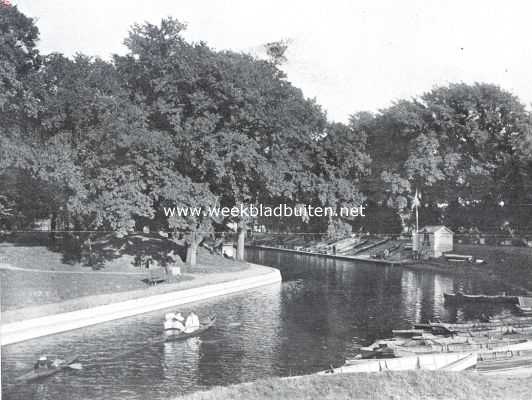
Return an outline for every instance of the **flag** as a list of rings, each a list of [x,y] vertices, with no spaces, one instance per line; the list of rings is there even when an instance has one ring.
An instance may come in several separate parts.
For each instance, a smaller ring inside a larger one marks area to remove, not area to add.
[[[419,194],[417,188],[413,200],[412,208],[416,208],[420,206],[421,205],[420,198],[421,200],[421,195]]]

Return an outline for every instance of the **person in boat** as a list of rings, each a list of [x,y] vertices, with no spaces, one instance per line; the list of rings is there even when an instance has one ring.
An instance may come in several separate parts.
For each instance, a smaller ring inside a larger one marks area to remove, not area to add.
[[[41,356],[35,364],[34,367],[35,370],[46,368],[50,368],[52,365],[52,361],[46,356]]]
[[[190,312],[185,322],[185,333],[190,333],[196,331],[200,326],[199,318],[198,317],[194,312]]]
[[[181,332],[185,331],[185,325],[183,324],[184,318],[181,313],[177,312],[179,313],[167,313],[165,316],[164,329],[167,330],[178,330],[176,331]]]

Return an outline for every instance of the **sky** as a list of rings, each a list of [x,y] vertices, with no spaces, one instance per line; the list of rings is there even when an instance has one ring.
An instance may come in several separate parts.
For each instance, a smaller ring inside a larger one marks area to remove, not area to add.
[[[265,43],[280,40],[288,41],[287,61],[282,67],[291,82],[302,89],[306,96],[317,100],[327,112],[329,120],[346,122],[351,114],[360,111],[376,111],[390,105],[397,100],[422,94],[435,86],[456,82],[482,82],[495,83],[519,96],[526,105],[532,104],[532,26],[531,20],[532,3],[527,0],[401,0],[304,0],[154,0],[150,1],[128,0],[11,0],[26,15],[35,18],[41,33],[40,49],[42,53],[57,52],[72,55],[79,52],[108,59],[113,53],[124,54],[126,50],[122,43],[132,23],[159,23],[162,18],[172,16],[189,25],[184,35],[190,41],[204,41],[216,49],[229,49],[263,56]]]

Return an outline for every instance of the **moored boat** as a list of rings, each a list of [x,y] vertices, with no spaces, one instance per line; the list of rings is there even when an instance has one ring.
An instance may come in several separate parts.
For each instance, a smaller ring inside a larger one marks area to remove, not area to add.
[[[410,338],[416,336],[422,336],[425,330],[421,329],[405,329],[403,330],[392,330],[393,336],[396,337]]]
[[[348,373],[394,371],[417,370],[417,369],[428,370],[445,370],[460,371],[471,367],[476,364],[477,356],[476,352],[466,352],[464,353],[442,353],[417,355],[400,358],[393,358],[370,360],[360,360],[349,365],[345,365],[341,367],[319,372],[316,374],[323,375],[341,373]]]
[[[438,353],[461,352],[489,352],[505,350],[514,345],[523,345],[532,343],[526,339],[520,338],[501,338],[497,339],[485,338],[465,338],[469,340],[467,341],[459,343],[448,342],[450,343],[443,343],[436,341],[425,341],[425,343],[419,342],[412,345],[405,344],[396,346],[393,348],[395,357],[399,357],[410,356],[416,354]]]
[[[469,302],[476,303],[493,303],[514,304],[514,305],[519,303],[519,299],[517,296],[495,295],[469,295],[458,292],[454,294],[450,293],[444,293],[445,302],[452,303],[465,303]]]
[[[479,360],[476,370],[481,374],[494,375],[504,375],[509,374],[513,376],[520,374],[525,374],[530,375],[532,372],[532,354],[515,354],[511,352],[504,355],[506,357],[500,357],[487,360]]]

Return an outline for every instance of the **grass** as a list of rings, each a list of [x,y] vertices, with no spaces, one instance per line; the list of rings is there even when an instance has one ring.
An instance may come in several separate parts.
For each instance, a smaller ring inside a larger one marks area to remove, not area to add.
[[[65,256],[65,252],[51,251],[47,246],[31,244],[20,245],[9,243],[0,244],[0,264],[25,270],[0,269],[1,311],[26,310],[29,314],[21,312],[19,316],[7,315],[8,319],[21,319],[22,315],[38,316],[67,311],[155,294],[234,279],[250,266],[244,262],[239,262],[209,253],[206,249],[200,248],[198,252],[198,265],[193,267],[185,266],[180,260],[176,263],[174,254],[168,255],[168,247],[161,239],[145,238],[137,236],[120,241],[101,241],[94,245],[95,258],[100,260],[97,270],[81,261]],[[146,270],[135,265],[135,259],[140,254],[154,254],[155,265],[180,266],[183,273],[179,278],[172,277],[168,283],[159,284],[156,288],[148,287]]]
[[[528,294],[532,296],[532,248],[528,247],[500,246],[474,245],[455,245],[455,251],[464,254],[469,254],[484,259],[487,263],[476,268],[496,278],[502,279],[506,283],[523,289],[529,292]]]
[[[300,377],[293,379],[272,378],[226,387],[216,387],[208,391],[198,392],[184,396],[182,400],[221,400],[225,399],[240,400],[265,400],[284,399],[297,400],[301,399],[338,400],[403,400],[419,399],[430,400],[479,400],[502,399],[514,400],[529,399],[532,388],[532,381],[530,377],[522,378],[495,376],[482,376],[473,372],[459,373],[424,371],[407,371],[405,372],[395,372],[347,374],[332,376],[319,376],[313,375]]]

